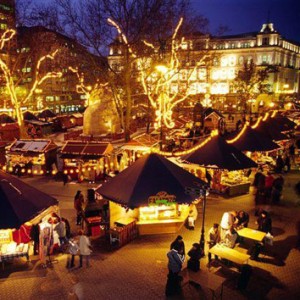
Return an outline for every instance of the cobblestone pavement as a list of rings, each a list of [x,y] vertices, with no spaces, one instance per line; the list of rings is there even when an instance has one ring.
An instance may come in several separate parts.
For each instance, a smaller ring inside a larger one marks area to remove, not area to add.
[[[76,268],[70,271],[66,268],[67,254],[59,254],[53,258],[57,260],[51,268],[42,269],[36,257],[32,257],[32,261],[27,265],[21,260],[8,265],[0,273],[0,299],[57,299],[67,299],[74,277],[78,279],[84,295],[83,299],[103,299],[107,300],[130,299],[165,299],[165,288],[167,272],[167,259],[166,255],[171,241],[175,238],[176,234],[169,235],[141,236],[129,244],[116,251],[110,251],[98,240],[94,241],[94,251],[91,258],[91,268]],[[285,176],[284,198],[280,204],[275,206],[264,206],[271,214],[273,220],[274,234],[274,245],[262,253],[260,262],[250,261],[253,271],[252,276],[246,290],[242,292],[236,289],[237,274],[224,268],[219,269],[215,267],[207,268],[207,257],[201,259],[201,269],[205,269],[227,278],[224,284],[223,299],[299,299],[300,293],[300,251],[295,248],[297,237],[296,225],[300,220],[300,200],[294,192],[293,187],[299,179],[299,172],[294,172]],[[85,183],[64,185],[60,182],[55,182],[51,178],[24,178],[24,181],[56,197],[60,200],[61,213],[71,221],[72,229],[75,230],[75,215],[73,209],[73,196],[78,189],[83,191],[96,185]],[[254,212],[255,208],[252,190],[250,194],[228,199],[218,196],[210,195],[207,200],[205,227],[206,234],[214,222],[219,223],[224,211],[245,209],[250,215],[250,222],[249,227],[256,228]],[[193,243],[199,241],[200,237],[202,220],[202,209],[199,203],[198,208],[199,213],[195,228],[192,232],[183,227],[180,233],[184,238],[187,252]],[[189,285],[184,285],[182,295],[174,299],[211,299],[211,293],[204,288],[198,289]],[[241,251],[247,251],[241,247]]]

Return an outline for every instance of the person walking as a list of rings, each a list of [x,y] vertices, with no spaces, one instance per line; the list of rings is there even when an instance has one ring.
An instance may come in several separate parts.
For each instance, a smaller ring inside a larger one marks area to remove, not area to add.
[[[83,257],[85,257],[87,267],[90,267],[90,255],[92,251],[91,242],[90,244],[90,239],[85,235],[84,234],[83,230],[80,230],[79,233],[79,241],[80,259],[80,267],[82,267],[83,261]]]
[[[169,270],[167,282],[165,292],[166,296],[170,296],[177,295],[181,294],[181,284],[180,286],[181,277],[179,276],[179,272],[181,271],[184,260],[183,256],[181,255],[180,255],[179,251],[182,251],[182,247],[181,247],[180,243],[172,243],[173,245],[167,254],[168,260],[168,270]]]
[[[68,262],[67,267],[69,268],[71,268],[75,267],[75,263],[74,265],[75,260],[75,256],[79,254],[79,247],[78,243],[75,238],[71,237],[69,241],[69,254],[71,255],[71,259],[68,259]]]
[[[80,190],[78,190],[74,198],[74,207],[76,211],[76,225],[80,225],[82,224],[83,210],[84,201],[84,197]]]
[[[55,231],[57,232],[60,243],[60,246],[64,245],[66,242],[66,225],[64,221],[60,218],[57,219],[57,224],[55,225],[54,230]]]

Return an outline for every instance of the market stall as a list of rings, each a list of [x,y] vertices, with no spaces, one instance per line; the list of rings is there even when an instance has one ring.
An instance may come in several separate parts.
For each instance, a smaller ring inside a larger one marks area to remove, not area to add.
[[[280,145],[274,142],[268,137],[250,127],[248,124],[245,124],[241,131],[234,136],[229,139],[227,139],[227,143],[232,145],[239,150],[243,152],[254,161],[266,172],[273,170],[275,166],[275,162],[274,158],[279,150],[282,149]]]
[[[109,172],[115,170],[114,159],[110,156],[112,155],[113,147],[110,143],[104,142],[83,141],[71,140],[66,142],[63,146],[61,150],[61,159],[63,159],[63,172],[72,178],[79,181],[86,180],[94,182],[105,178]]]
[[[28,260],[30,252],[30,248],[32,237],[31,232],[32,228],[38,224],[41,226],[44,224],[43,220],[48,220],[52,213],[58,211],[58,201],[54,198],[28,185],[14,177],[4,172],[0,171],[0,260],[3,266],[5,261],[6,261],[25,256]],[[38,243],[36,246],[40,246]]]
[[[250,182],[248,176],[248,170],[252,168],[256,168],[257,164],[240,151],[233,146],[227,143],[224,138],[223,138],[218,135],[212,134],[212,136],[208,138],[203,142],[195,146],[194,150],[180,157],[184,163],[191,163],[195,166],[196,165],[200,168],[205,168],[210,175],[211,179],[211,186],[212,192],[222,193],[226,193],[230,196],[232,196],[249,192]]]
[[[95,190],[99,194],[104,198],[110,200],[110,227],[114,229],[116,221],[122,218],[136,218],[139,234],[150,234],[173,233],[178,231],[184,225],[189,213],[189,205],[199,196],[191,195],[186,193],[186,187],[197,187],[206,185],[206,183],[165,158],[154,153],[145,155],[119,174]]]
[[[152,148],[157,146],[159,142],[157,139],[148,134],[144,133],[132,138],[130,141],[123,145],[122,146],[120,150],[118,155],[119,159],[118,158],[119,164],[119,171],[121,171],[137,160],[140,157],[146,153],[150,152]]]
[[[7,148],[6,153],[6,170],[13,173],[20,175],[25,174],[42,175],[47,173],[51,173],[54,169],[55,171],[56,159],[57,145],[50,140],[30,140],[23,139],[19,140],[16,140]]]

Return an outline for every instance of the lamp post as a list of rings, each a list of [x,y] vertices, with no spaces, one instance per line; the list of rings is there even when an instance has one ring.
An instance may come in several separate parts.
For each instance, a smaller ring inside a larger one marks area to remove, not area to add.
[[[202,189],[203,193],[203,201],[202,205],[203,211],[202,226],[201,233],[200,242],[200,246],[203,250],[204,252],[205,242],[205,235],[204,231],[205,232],[204,228],[205,220],[206,204],[206,187],[205,185]]]

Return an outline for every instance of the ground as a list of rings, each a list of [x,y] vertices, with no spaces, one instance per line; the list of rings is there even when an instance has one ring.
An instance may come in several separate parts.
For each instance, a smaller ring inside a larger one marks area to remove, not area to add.
[[[98,240],[93,241],[94,249],[91,259],[92,268],[76,268],[71,271],[66,268],[67,254],[59,254],[52,258],[57,260],[52,268],[42,269],[36,257],[32,256],[31,261],[28,265],[22,260],[15,260],[13,264],[5,265],[5,269],[0,271],[0,299],[68,299],[68,294],[74,283],[74,275],[79,281],[77,285],[81,287],[84,295],[82,299],[156,299],[165,299],[165,289],[167,274],[167,259],[166,255],[171,241],[175,238],[177,234],[141,236],[129,244],[115,251],[110,251]],[[295,248],[297,237],[296,225],[300,222],[300,198],[294,193],[293,186],[300,180],[299,171],[295,171],[285,176],[284,197],[280,204],[275,206],[264,206],[270,213],[273,219],[274,235],[274,245],[267,248],[261,256],[261,262],[249,261],[254,271],[246,290],[242,292],[236,289],[237,274],[226,269],[219,269],[215,266],[207,269],[207,257],[201,259],[201,268],[227,278],[224,284],[223,299],[298,299],[300,295],[300,251]],[[96,186],[87,183],[62,185],[62,182],[55,182],[52,178],[36,177],[22,179],[26,182],[54,196],[60,201],[61,215],[69,219],[73,230],[76,231],[75,214],[73,207],[73,198],[78,188],[86,194],[87,189]],[[243,209],[251,214],[249,227],[256,228],[254,213],[256,209],[252,190],[249,194],[228,199],[218,196],[210,195],[207,200],[205,223],[205,234],[214,222],[219,223],[224,211]],[[202,208],[201,203],[197,205],[199,213],[194,231],[189,231],[185,227],[179,232],[184,238],[186,250],[190,249],[192,244],[200,239],[202,219]],[[211,293],[204,288],[200,289],[186,284],[183,288],[183,294],[176,299],[211,299]]]

